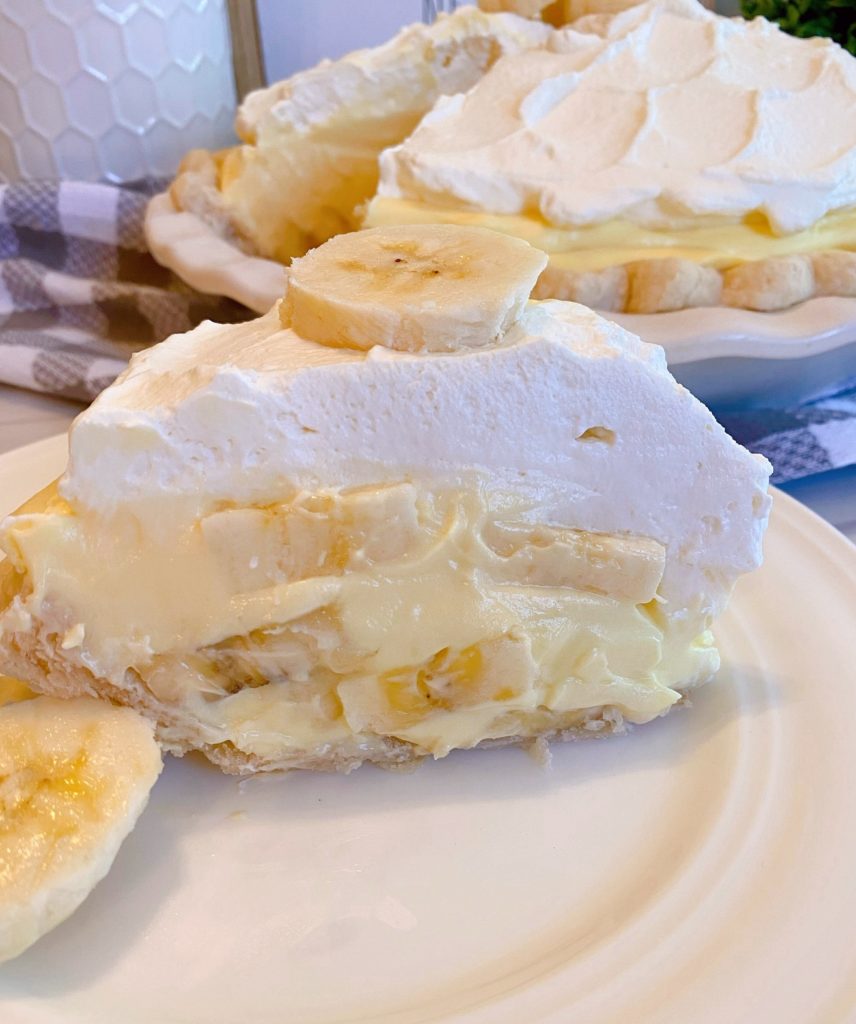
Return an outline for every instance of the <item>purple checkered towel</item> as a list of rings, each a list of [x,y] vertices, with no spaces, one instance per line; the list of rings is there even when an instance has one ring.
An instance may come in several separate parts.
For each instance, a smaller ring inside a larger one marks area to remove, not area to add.
[[[206,319],[234,322],[252,317],[250,311],[232,301],[198,294],[154,261],[146,250],[142,230],[145,205],[156,184],[138,190],[102,184],[60,183],[0,184],[0,382],[83,400],[90,399],[114,379],[133,352]],[[725,426],[738,440],[771,459],[777,483],[856,463],[856,377],[835,396],[791,410],[755,410],[721,417]]]
[[[207,319],[233,322],[251,317],[251,312],[231,300],[197,294],[148,255],[141,227],[148,197],[155,185],[137,190],[104,184],[27,182],[0,186],[0,382],[82,400],[91,399],[117,376],[134,352]]]

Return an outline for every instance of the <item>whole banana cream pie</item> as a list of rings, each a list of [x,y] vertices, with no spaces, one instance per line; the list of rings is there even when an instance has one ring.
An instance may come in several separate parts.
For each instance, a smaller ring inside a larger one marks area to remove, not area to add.
[[[197,748],[230,773],[299,767],[348,770],[366,761],[392,766],[483,744],[601,735],[660,717],[716,671],[719,659],[710,628],[740,575],[758,566],[769,507],[769,463],[741,448],[667,371],[662,352],[576,303],[527,300],[547,258],[520,239],[480,229],[439,225],[377,229],[339,236],[293,264],[280,308],[249,324],[222,326],[208,323],[135,356],[129,369],[72,426],[67,474],[3,523],[0,574],[0,667],[52,696],[94,695],[137,708],[155,722],[161,744],[178,754]]]
[[[286,262],[334,234],[362,226],[438,222],[489,227],[527,240],[550,256],[535,295],[572,299],[602,310],[651,313],[703,305],[775,310],[821,295],[856,296],[856,59],[827,39],[796,39],[760,17],[750,22],[716,15],[695,0],[654,0],[623,11],[584,17],[563,28],[515,16],[465,8],[431,26],[410,27],[390,43],[299,74],[247,99],[237,122],[246,145],[219,155],[194,153],[171,190],[177,206],[198,213],[246,250]],[[511,4],[519,10],[542,14],[543,2]]]
[[[654,0],[611,16],[588,16],[553,34],[545,45],[500,59],[468,92],[441,98],[406,140],[380,154],[380,183],[364,222],[369,225],[428,221],[483,225],[525,238],[548,253],[551,260],[535,294],[576,299],[600,309],[650,312],[717,304],[767,310],[783,308],[816,295],[856,295],[856,171],[856,59],[828,39],[795,39],[760,17],[750,22],[717,16],[693,0]]]

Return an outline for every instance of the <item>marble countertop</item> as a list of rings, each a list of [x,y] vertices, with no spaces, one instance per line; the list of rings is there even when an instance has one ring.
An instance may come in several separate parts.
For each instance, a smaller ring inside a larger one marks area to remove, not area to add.
[[[0,456],[4,452],[67,430],[72,420],[83,408],[76,403],[0,385]],[[856,465],[794,482],[783,488],[839,529],[852,540],[856,541]]]

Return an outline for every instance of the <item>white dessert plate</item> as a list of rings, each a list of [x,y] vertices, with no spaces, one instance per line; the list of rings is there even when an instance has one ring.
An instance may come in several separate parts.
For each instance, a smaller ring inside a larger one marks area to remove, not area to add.
[[[717,681],[700,691],[693,705],[622,737],[555,746],[549,772],[512,748],[460,753],[406,775],[365,768],[346,778],[305,773],[238,782],[191,758],[170,761],[135,832],[123,846],[112,871],[76,915],[17,960],[0,966],[0,1020],[14,1024],[324,1024],[457,1022],[461,1024],[732,1024],[737,1021],[789,1024],[836,1024],[856,1020],[856,885],[856,821],[850,811],[856,764],[853,724],[856,719],[856,547],[796,502],[777,493],[763,570],[742,582],[718,630],[726,666]],[[5,512],[64,467],[64,438],[55,438],[0,456],[0,491]]]
[[[672,373],[705,403],[718,407],[795,404],[824,393],[839,382],[856,375],[856,298],[816,298],[779,313],[762,313],[722,307],[693,309],[654,315],[606,314],[645,340],[664,346]],[[197,290],[230,297],[264,314],[283,293],[285,267],[273,261],[247,255],[215,233],[213,229],[193,214],[177,210],[166,192],[150,200],[145,223],[146,238],[153,256]]]

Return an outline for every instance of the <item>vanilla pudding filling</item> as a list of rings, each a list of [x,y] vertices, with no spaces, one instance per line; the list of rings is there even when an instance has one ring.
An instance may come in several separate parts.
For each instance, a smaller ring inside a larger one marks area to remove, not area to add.
[[[235,750],[261,765],[317,763],[332,755],[351,766],[399,741],[419,757],[483,742],[607,726],[611,717],[641,724],[663,713],[716,670],[719,660],[710,628],[740,574],[756,566],[769,507],[768,465],[733,442],[708,412],[669,376],[662,353],[579,305],[530,301],[514,324],[490,345],[451,352],[368,351],[317,344],[281,326],[278,310],[250,324],[205,325],[135,356],[130,369],[77,420],[70,435],[70,464],[60,486],[4,522],[0,542],[13,570],[0,585],[0,633],[8,651],[37,628],[41,653],[51,649],[121,701],[142,688],[166,745],[186,750],[188,720],[194,723],[193,746]]]
[[[666,561],[664,545],[644,537],[544,526],[518,500],[489,501],[483,480],[470,479],[433,487],[407,482],[295,495],[288,500],[260,506],[229,507],[183,521],[168,513],[169,527],[152,532],[127,513],[104,520],[55,498],[48,511],[19,517],[5,532],[3,546],[32,588],[8,615],[36,615],[57,638],[65,654],[120,688],[130,672],[164,705],[178,705],[199,719],[208,744],[231,742],[244,752],[271,758],[342,742],[369,749],[378,735],[403,739],[436,756],[483,740],[538,732],[539,722],[525,717],[538,709],[566,714],[569,723],[584,720],[587,709],[610,703],[630,722],[647,722],[680,699],[674,685],[685,687],[707,679],[719,664],[703,607],[672,621],[658,593]]]

